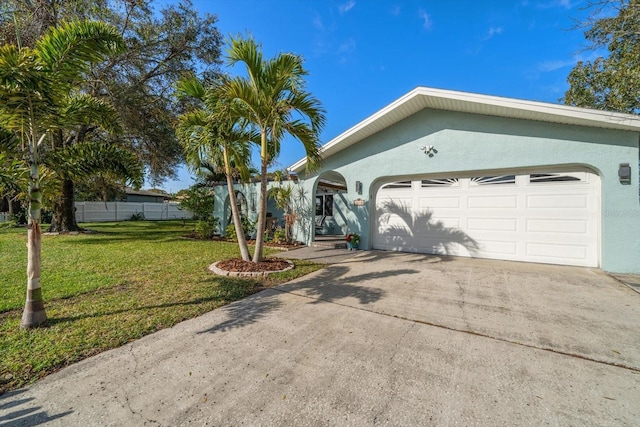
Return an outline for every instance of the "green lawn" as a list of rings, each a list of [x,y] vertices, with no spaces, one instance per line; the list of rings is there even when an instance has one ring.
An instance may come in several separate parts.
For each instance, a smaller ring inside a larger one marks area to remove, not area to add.
[[[317,270],[322,265],[295,260],[296,268],[288,272],[272,274],[268,279],[253,280],[217,277],[207,271],[207,266],[216,261],[239,256],[237,245],[233,243],[189,240],[181,237],[193,229],[191,224],[183,225],[182,221],[134,222],[83,224],[87,229],[95,230],[96,234],[42,236],[42,279],[44,300],[49,321],[46,327],[33,330],[20,330],[19,325],[26,292],[26,229],[0,228],[0,259],[2,287],[0,303],[0,393],[24,385],[60,368],[102,351],[119,346],[153,332],[197,316],[268,287]]]

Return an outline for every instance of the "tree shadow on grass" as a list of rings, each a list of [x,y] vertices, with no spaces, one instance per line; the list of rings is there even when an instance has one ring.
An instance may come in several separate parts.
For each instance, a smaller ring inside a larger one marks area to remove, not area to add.
[[[50,317],[47,322],[47,326],[52,326],[56,324],[75,321],[88,318],[93,318],[109,316],[138,311],[144,311],[158,309],[199,305],[205,303],[215,303],[215,307],[219,307],[237,300],[244,298],[261,290],[262,288],[259,282],[251,280],[218,277],[207,280],[218,282],[215,291],[209,295],[200,297],[185,301],[163,303],[103,311],[96,311],[89,313],[83,313],[76,316],[58,317]],[[118,288],[111,288],[107,291],[114,293],[120,292]],[[103,292],[106,290],[100,289],[94,292]]]
[[[169,236],[160,234],[143,234],[131,233],[111,232],[105,233],[101,232],[99,233],[84,235],[86,237],[72,241],[74,244],[83,245],[94,245],[117,244],[124,242],[175,242],[184,242],[186,238],[174,235]]]
[[[54,420],[59,419],[72,413],[74,411],[68,411],[57,414],[50,415],[40,406],[33,406],[34,397],[12,399],[15,397],[27,391],[23,389],[20,390],[10,391],[0,395],[0,425],[9,427],[26,426],[34,426],[47,423]]]

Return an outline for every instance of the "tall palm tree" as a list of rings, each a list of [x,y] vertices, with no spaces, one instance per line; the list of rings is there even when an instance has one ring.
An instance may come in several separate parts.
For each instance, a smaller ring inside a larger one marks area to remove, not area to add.
[[[249,130],[244,120],[234,116],[227,93],[228,89],[227,79],[220,77],[218,81],[206,88],[202,82],[194,76],[188,76],[179,81],[177,88],[178,96],[182,98],[188,97],[198,101],[200,105],[179,117],[177,129],[177,135],[184,149],[187,162],[192,169],[198,169],[206,163],[212,163],[222,167],[225,173],[232,215],[242,259],[247,261],[251,259],[243,229],[233,184],[233,175],[234,169],[246,178],[249,172],[248,163],[250,156],[250,143],[257,139],[257,135]]]
[[[0,125],[20,135],[24,147],[28,150],[30,171],[29,182],[29,222],[27,236],[28,257],[27,264],[27,297],[21,324],[24,328],[36,327],[46,322],[46,314],[42,297],[40,277],[41,233],[41,211],[42,201],[41,180],[39,172],[41,151],[47,141],[60,126],[58,113],[91,64],[102,61],[109,55],[123,49],[123,40],[115,27],[100,22],[81,21],[64,24],[57,28],[52,28],[31,48],[12,45],[0,46]]]
[[[320,160],[319,147],[319,134],[325,123],[324,111],[319,100],[305,90],[304,76],[308,74],[303,66],[303,60],[300,56],[289,53],[282,53],[270,59],[264,60],[262,53],[262,48],[253,38],[231,38],[228,59],[231,66],[240,63],[246,65],[247,77],[237,77],[230,80],[230,94],[234,99],[238,113],[251,122],[260,132],[261,181],[256,243],[253,261],[258,262],[262,259],[267,205],[267,168],[278,156],[282,139],[288,134],[301,142],[304,147],[308,161],[308,167],[317,166]]]

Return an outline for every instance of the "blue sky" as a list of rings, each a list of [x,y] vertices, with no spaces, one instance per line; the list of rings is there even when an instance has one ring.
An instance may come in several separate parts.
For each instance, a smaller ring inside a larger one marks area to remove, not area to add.
[[[567,88],[566,76],[579,59],[593,59],[594,53],[586,50],[582,31],[573,29],[575,20],[585,16],[586,0],[418,0],[402,1],[364,0],[310,1],[298,0],[193,0],[194,8],[218,15],[218,27],[224,36],[250,33],[261,43],[266,58],[281,52],[291,52],[304,56],[308,72],[308,89],[321,100],[326,111],[327,123],[321,137],[323,144],[416,87],[421,86],[556,103]],[[304,152],[298,142],[287,140],[283,143],[277,169],[289,166],[304,156]],[[163,187],[171,193],[194,184],[188,172],[182,168],[178,181],[166,181]]]

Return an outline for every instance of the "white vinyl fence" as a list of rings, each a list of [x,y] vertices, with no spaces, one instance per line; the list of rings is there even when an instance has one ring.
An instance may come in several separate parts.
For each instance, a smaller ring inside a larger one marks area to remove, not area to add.
[[[132,216],[142,213],[145,220],[168,220],[175,219],[192,218],[192,213],[185,210],[180,210],[176,204],[166,203],[118,202],[76,202],[76,222],[105,222],[130,220]]]
[[[0,222],[10,221],[10,216],[8,212],[0,212]]]

